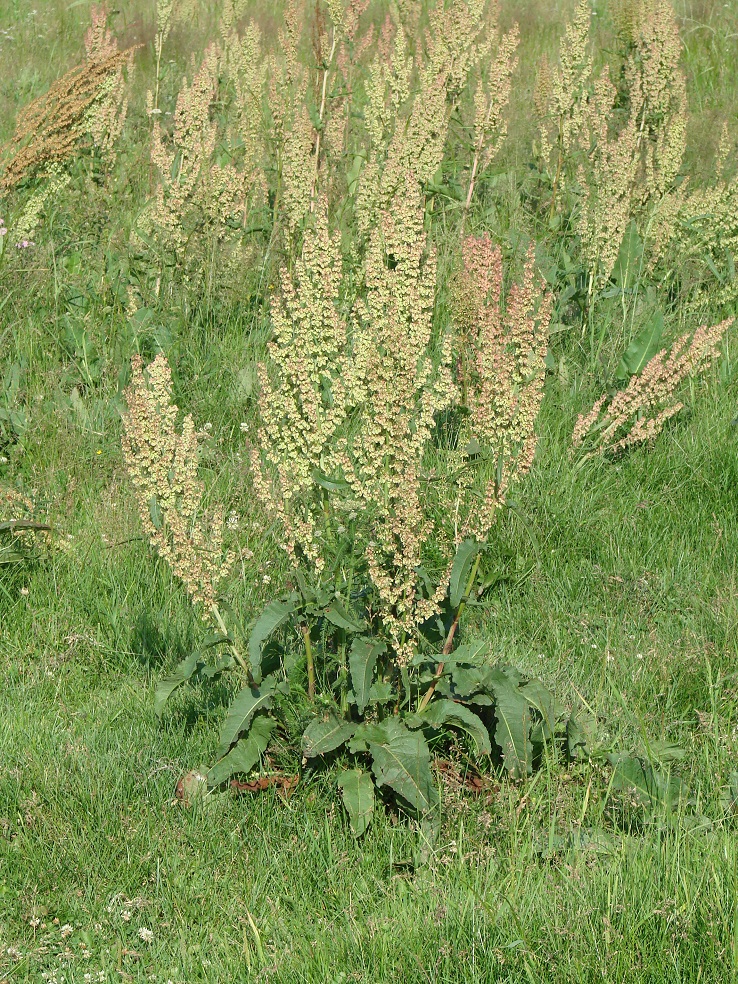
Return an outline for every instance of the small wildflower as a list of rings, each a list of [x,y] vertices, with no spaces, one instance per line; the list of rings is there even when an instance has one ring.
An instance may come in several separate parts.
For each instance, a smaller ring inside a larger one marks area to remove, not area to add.
[[[62,926],[60,930],[62,938],[66,938],[70,936],[75,931],[72,925],[67,923]]]
[[[124,909],[121,914],[121,918],[124,922],[128,923],[131,918],[131,913],[129,909]]]
[[[138,931],[138,935],[141,940],[147,943],[151,942],[153,940],[154,934],[151,930],[145,927],[141,927]]]
[[[246,433],[248,430],[248,424],[245,422],[241,422],[239,426],[241,433]]]

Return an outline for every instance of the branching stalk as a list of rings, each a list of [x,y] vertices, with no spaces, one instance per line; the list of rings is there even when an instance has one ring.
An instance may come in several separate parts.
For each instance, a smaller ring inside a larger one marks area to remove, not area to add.
[[[477,556],[474,563],[466,586],[464,595],[458,607],[448,633],[442,652],[444,658],[451,653],[453,642],[460,620],[467,605],[468,598],[473,588],[478,574],[481,557],[481,551]],[[428,689],[422,699],[418,708],[418,713],[422,713],[430,701],[443,674],[445,663],[443,659],[438,663],[434,677]]]
[[[337,45],[336,31],[334,26],[332,34],[332,44],[330,53],[324,69],[319,116],[319,126],[317,130],[314,155],[314,169],[311,193],[310,212],[314,211],[317,187],[322,135],[324,124],[324,119],[326,106],[328,81]]]
[[[234,657],[246,674],[250,684],[253,683],[253,679],[250,666],[241,654],[233,639],[230,635],[217,605],[212,605],[211,611],[223,635],[229,639],[231,651]]]

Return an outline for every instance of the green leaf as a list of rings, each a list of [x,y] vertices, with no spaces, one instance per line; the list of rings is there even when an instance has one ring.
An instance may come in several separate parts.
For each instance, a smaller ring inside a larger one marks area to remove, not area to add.
[[[350,746],[359,750],[363,747],[367,747],[372,756],[372,767],[378,786],[388,786],[408,803],[422,816],[430,815],[438,810],[440,800],[431,775],[429,748],[421,732],[409,730],[398,718],[393,716],[380,723],[360,725]]]
[[[9,565],[20,563],[28,559],[28,555],[18,551],[10,547],[5,546],[0,549],[0,566]]]
[[[348,482],[342,479],[332,479],[321,472],[315,467],[312,471],[312,477],[316,484],[329,491],[349,491],[350,489]]]
[[[354,159],[346,175],[347,187],[347,192],[350,197],[354,195],[358,182],[360,173],[365,161],[365,157],[359,154],[355,154]]]
[[[343,802],[348,814],[352,833],[357,839],[366,831],[373,817],[374,805],[374,784],[370,774],[357,769],[343,771],[339,776],[337,782],[342,791]]]
[[[255,714],[270,709],[273,703],[272,699],[277,686],[277,681],[272,677],[264,680],[259,687],[246,687],[239,693],[230,706],[226,719],[221,730],[218,749],[216,754],[218,758],[223,757],[233,743],[248,727]]]
[[[306,759],[326,754],[338,748],[352,737],[356,728],[355,724],[346,721],[331,713],[327,718],[313,720],[303,735],[302,743],[303,754]]]
[[[200,665],[204,662],[200,651],[194,651],[177,665],[173,673],[159,681],[155,690],[154,707],[157,717],[161,717],[165,705],[170,696],[177,688],[190,679]]]
[[[490,671],[490,667],[450,663],[452,665],[444,667],[448,677],[449,686],[448,690],[451,696],[465,698],[470,697],[478,691],[484,689]],[[446,692],[444,687],[441,692]]]
[[[567,757],[572,760],[585,758],[592,752],[592,740],[594,736],[595,725],[590,716],[579,711],[571,714],[566,724]]]
[[[394,700],[396,696],[394,688],[390,682],[384,681],[379,681],[372,684],[369,693],[369,703],[386,703]]]
[[[655,767],[644,758],[627,753],[608,754],[608,759],[614,770],[610,790],[625,793],[630,798],[634,798],[644,807],[665,809],[671,811],[676,810],[680,802],[688,796],[688,788],[683,781],[668,770],[662,770]]]
[[[628,380],[630,376],[639,374],[650,360],[659,350],[659,344],[664,330],[664,318],[661,310],[656,310],[644,328],[629,345],[621,360],[616,373],[616,378],[622,381]]]
[[[223,645],[229,641],[226,636],[214,633],[209,635],[198,650],[196,650],[178,664],[173,673],[160,681],[157,685],[155,692],[155,700],[154,705],[156,716],[161,717],[164,706],[171,695],[180,685],[190,679],[195,673],[206,666],[203,654],[207,650],[219,645]],[[222,669],[227,665],[223,663]]]
[[[653,763],[668,764],[672,762],[684,760],[688,754],[686,749],[667,740],[656,740],[648,743],[647,748],[648,759]]]
[[[257,681],[260,675],[262,650],[263,643],[280,627],[289,619],[294,610],[294,605],[291,601],[273,601],[269,603],[258,619],[251,632],[248,645],[253,675]]]
[[[548,741],[553,737],[556,724],[557,708],[555,699],[551,692],[538,680],[532,680],[520,687],[520,691],[531,706],[537,710],[541,716],[540,731],[541,740]]]
[[[519,675],[504,668],[495,668],[489,674],[486,683],[495,695],[495,715],[497,722],[495,733],[495,741],[501,750],[505,767],[516,779],[530,774],[532,767],[532,750],[529,738],[530,724],[529,703],[518,686]]]
[[[386,646],[382,641],[369,639],[365,637],[359,637],[352,642],[349,658],[349,665],[353,690],[358,711],[361,715],[370,699],[370,693],[378,656],[386,652]]]
[[[464,597],[466,585],[471,567],[478,553],[486,547],[475,540],[465,540],[459,545],[454,559],[451,572],[449,586],[450,601],[453,609],[457,609]]]
[[[334,599],[331,603],[322,613],[332,624],[349,632],[355,633],[362,632],[366,627],[366,623],[360,620],[352,619],[346,611],[338,599]]]
[[[475,740],[478,754],[491,754],[491,744],[488,730],[478,716],[466,706],[452,700],[432,700],[424,712],[415,714],[405,718],[405,724],[412,729],[427,726],[437,729],[443,726],[454,727],[466,732]]]
[[[214,787],[219,785],[235,774],[240,773],[247,775],[258,762],[268,746],[271,735],[276,725],[276,721],[272,718],[265,715],[259,715],[253,721],[247,737],[240,740],[231,750],[228,754],[213,766],[208,773],[208,786]]]
[[[643,254],[643,242],[638,233],[636,224],[633,220],[627,229],[620,247],[619,254],[612,272],[612,278],[623,291],[632,287],[640,273]]]
[[[162,511],[156,496],[152,495],[149,500],[149,514],[155,529],[160,530],[164,524],[164,520]]]

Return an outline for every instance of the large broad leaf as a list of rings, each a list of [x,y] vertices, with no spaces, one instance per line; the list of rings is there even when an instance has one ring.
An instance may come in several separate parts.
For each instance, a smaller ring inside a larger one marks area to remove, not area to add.
[[[352,750],[368,749],[372,756],[373,770],[378,786],[386,785],[414,808],[421,817],[430,816],[438,810],[439,797],[432,778],[430,766],[430,751],[421,731],[410,731],[396,716],[379,723],[360,725],[351,744]]]
[[[645,758],[627,753],[609,754],[608,759],[614,768],[610,787],[613,792],[625,793],[632,800],[636,800],[643,806],[653,810],[658,808],[673,811],[677,809],[681,801],[688,797],[689,791],[685,783],[670,771],[657,768]]]
[[[203,657],[205,651],[228,642],[228,637],[218,634],[212,634],[206,638],[200,649],[193,652],[178,664],[173,673],[160,681],[156,686],[154,706],[156,715],[160,718],[166,702],[175,690],[194,675],[196,671],[201,670],[207,666]],[[221,665],[213,668],[211,675],[215,674],[231,663],[227,657]]]
[[[449,588],[450,601],[452,608],[457,609],[464,597],[468,578],[474,561],[478,553],[485,549],[485,545],[473,540],[464,540],[458,548],[453,563],[450,577]]]
[[[644,328],[629,345],[622,358],[616,373],[616,378],[622,381],[626,381],[632,376],[640,373],[653,356],[657,354],[664,327],[664,317],[660,310],[656,310]]]
[[[476,666],[480,665],[487,666],[484,655],[487,645],[485,642],[478,640],[457,647],[444,661],[448,665],[461,664],[471,666]]]
[[[203,664],[202,654],[196,650],[178,664],[173,673],[159,681],[155,689],[154,708],[157,716],[161,717],[165,704],[174,691],[193,676],[199,665]]]
[[[532,680],[522,686],[520,690],[530,705],[539,712],[541,719],[536,726],[536,740],[543,742],[551,740],[554,734],[558,709],[553,694],[538,680]]]
[[[346,610],[336,598],[322,613],[326,619],[339,628],[351,633],[355,633],[362,632],[366,627],[366,623],[351,617]]]
[[[280,627],[290,618],[294,610],[294,606],[291,600],[285,601],[273,601],[269,603],[253,627],[249,640],[248,649],[254,678],[258,681],[261,669],[261,659],[263,643]]]
[[[343,802],[348,814],[352,832],[355,837],[359,837],[366,831],[373,817],[374,805],[374,783],[370,774],[357,769],[343,771],[338,778],[337,783],[342,790]]]
[[[404,718],[405,724],[412,729],[428,726],[437,729],[443,726],[453,727],[464,731],[474,739],[479,754],[491,754],[491,743],[488,730],[478,716],[466,706],[452,700],[433,700],[424,711]]]
[[[230,707],[220,734],[217,756],[219,758],[225,754],[233,743],[248,727],[254,715],[261,711],[265,711],[271,708],[273,696],[277,687],[277,682],[274,676],[266,679],[257,687],[245,687],[236,697]]]
[[[567,746],[567,754],[570,759],[584,759],[590,757],[595,751],[598,745],[598,723],[596,717],[580,707],[572,712],[566,723],[565,733]]]
[[[369,696],[369,703],[375,703],[377,704],[388,703],[396,700],[397,694],[391,682],[387,681],[379,681],[371,685]]]
[[[303,754],[306,759],[326,754],[338,748],[352,737],[357,726],[332,714],[326,718],[314,720],[307,728],[302,739]]]
[[[386,651],[386,645],[380,641],[359,637],[353,641],[349,657],[349,665],[354,695],[359,713],[363,714],[365,708],[370,699],[370,693],[378,656]]]
[[[489,672],[486,683],[495,695],[495,715],[496,719],[495,740],[502,753],[504,765],[513,776],[519,778],[528,775],[532,768],[532,746],[529,738],[530,726],[530,714],[528,701],[518,686],[519,675],[502,668],[495,668]]]
[[[612,278],[622,290],[630,290],[641,273],[644,244],[638,233],[636,224],[633,220],[627,229],[620,247],[619,254],[612,272]]]
[[[237,743],[228,754],[213,766],[208,773],[207,779],[210,787],[218,786],[235,774],[247,774],[252,770],[266,750],[273,730],[276,726],[276,721],[265,715],[259,715],[252,722],[248,735]]]
[[[448,692],[450,696],[464,698],[468,698],[486,687],[486,682],[490,671],[488,666],[472,666],[461,664],[452,664],[446,667],[448,674],[448,687],[439,687],[440,692]]]

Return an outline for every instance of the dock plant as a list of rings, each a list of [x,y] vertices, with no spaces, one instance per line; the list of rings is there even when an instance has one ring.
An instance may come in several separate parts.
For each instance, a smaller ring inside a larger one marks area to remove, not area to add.
[[[431,775],[431,747],[438,732],[465,731],[477,755],[496,755],[512,775],[526,775],[556,732],[556,710],[551,694],[508,667],[492,666],[481,644],[459,644],[461,616],[479,598],[481,562],[492,527],[512,485],[531,468],[536,445],[535,426],[542,394],[550,305],[529,253],[519,282],[505,283],[502,254],[487,235],[462,240],[460,284],[472,304],[461,305],[451,324],[438,326],[434,318],[438,281],[436,253],[428,228],[429,187],[443,160],[449,121],[477,59],[498,50],[502,63],[485,74],[508,79],[515,36],[503,43],[484,35],[483,4],[456,4],[433,13],[422,50],[413,53],[402,23],[387,19],[362,84],[367,88],[364,127],[352,130],[333,84],[354,44],[361,5],[329,5],[333,20],[319,19],[316,43],[323,53],[313,98],[309,74],[299,61],[299,37],[289,16],[282,41],[281,101],[272,103],[281,165],[277,220],[284,260],[271,306],[272,337],[259,370],[259,425],[249,437],[250,481],[262,508],[276,524],[291,572],[286,592],[270,603],[251,629],[246,656],[226,630],[216,599],[217,584],[228,582],[228,561],[220,569],[222,513],[205,516],[193,421],[187,417],[178,436],[168,366],[160,356],[145,373],[136,360],[125,419],[124,450],[150,540],[204,611],[226,653],[214,667],[194,653],[159,687],[159,706],[186,679],[234,670],[243,683],[226,717],[209,783],[214,786],[257,766],[275,728],[290,729],[300,721],[303,766],[339,757],[345,767],[337,779],[356,835],[364,833],[373,809],[374,787],[387,787],[432,833],[437,827],[439,800]],[[469,190],[491,153],[484,148],[501,110],[492,96],[479,95]],[[351,212],[337,209],[330,161],[349,158],[362,152],[350,185]]]

